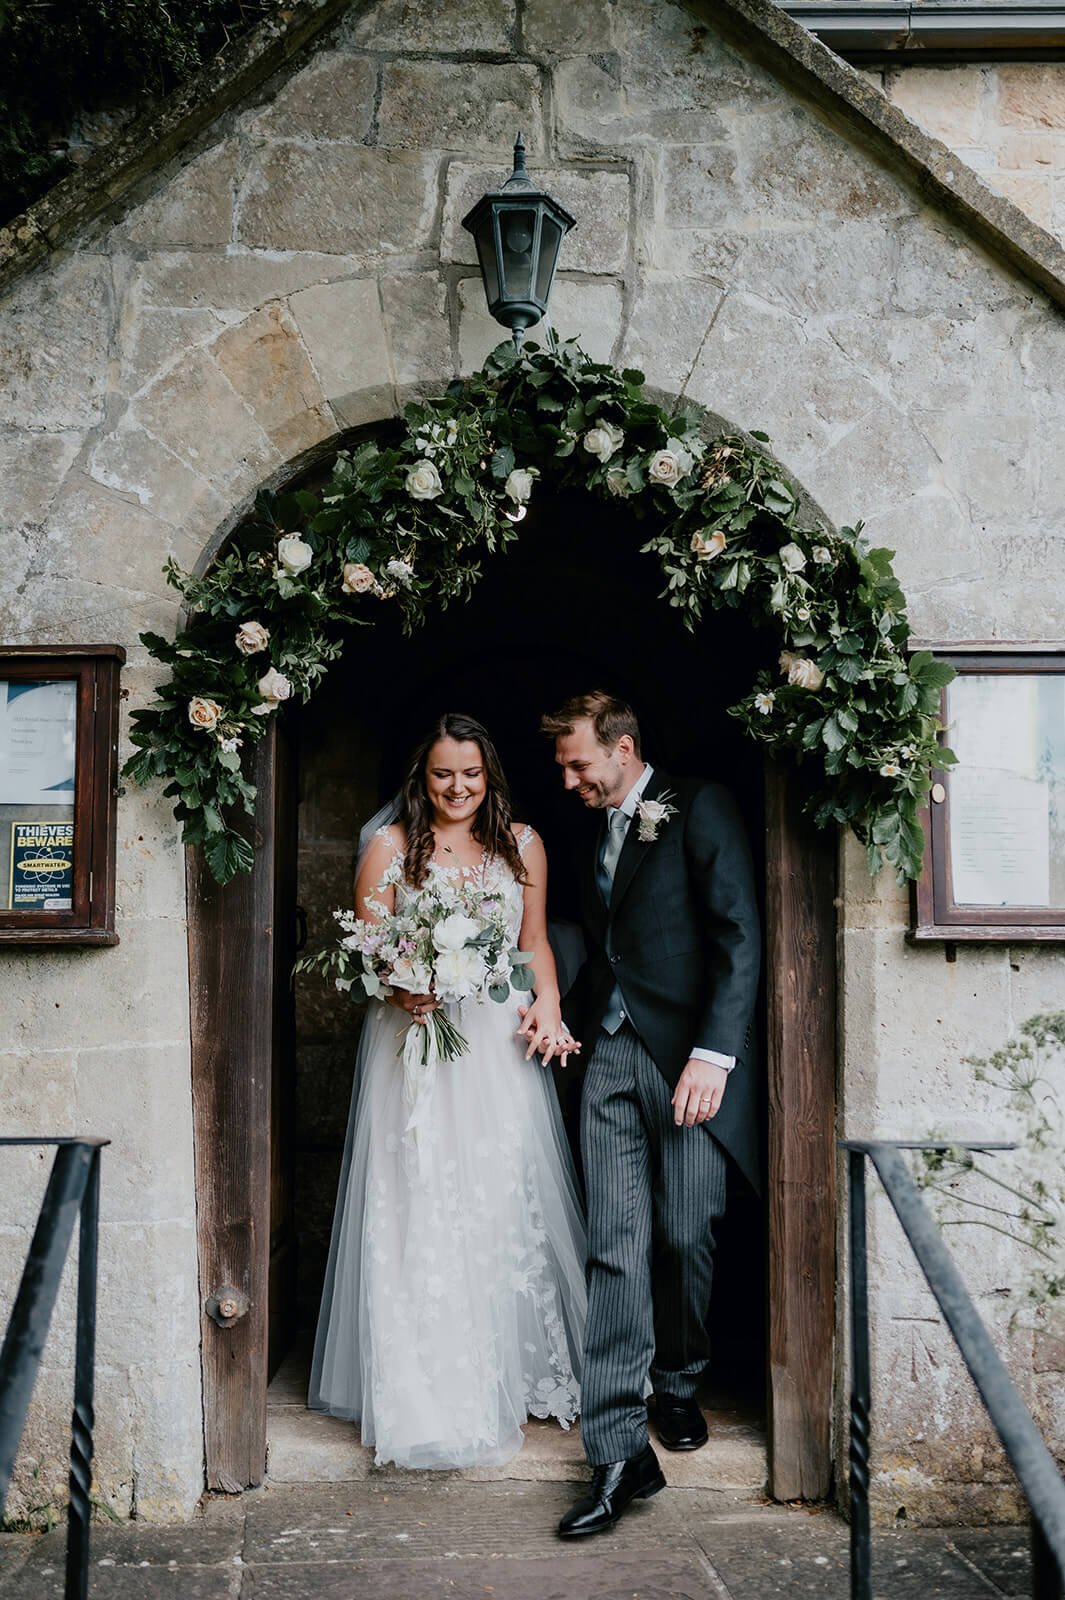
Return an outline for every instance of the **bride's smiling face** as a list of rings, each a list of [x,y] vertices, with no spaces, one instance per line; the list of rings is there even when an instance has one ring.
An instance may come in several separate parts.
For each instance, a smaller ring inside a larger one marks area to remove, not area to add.
[[[461,741],[446,737],[435,742],[428,752],[425,770],[426,789],[434,823],[472,822],[488,788],[482,752],[475,741]]]

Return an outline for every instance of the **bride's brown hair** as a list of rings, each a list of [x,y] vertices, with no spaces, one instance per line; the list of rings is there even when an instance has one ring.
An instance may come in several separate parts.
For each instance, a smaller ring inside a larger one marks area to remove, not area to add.
[[[528,880],[511,827],[512,814],[509,789],[496,750],[485,728],[473,718],[463,714],[447,713],[440,717],[413,752],[401,790],[402,802],[401,820],[406,830],[404,876],[410,884],[420,888],[425,882],[434,848],[431,810],[425,780],[426,765],[431,748],[440,740],[449,737],[459,742],[474,742],[480,748],[486,782],[486,792],[473,821],[472,836],[481,845],[487,856],[497,856],[505,862],[519,883],[526,884]]]

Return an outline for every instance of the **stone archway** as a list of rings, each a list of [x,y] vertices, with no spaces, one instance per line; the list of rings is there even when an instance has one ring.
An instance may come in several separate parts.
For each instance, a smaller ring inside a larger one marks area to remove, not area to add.
[[[293,903],[285,824],[290,772],[279,722],[256,751],[256,869],[220,891],[195,851],[188,856],[188,900],[206,1455],[209,1487],[232,1491],[261,1482],[265,1466],[270,1228],[272,1094],[270,1064],[275,1051],[279,996],[288,989],[288,962],[283,935]],[[835,1263],[835,839],[818,833],[801,815],[801,792],[794,776],[772,766],[766,773],[766,885],[768,1004],[768,1391],[771,1492],[779,1499],[823,1498],[830,1486]],[[210,560],[241,519],[235,516],[211,544]]]

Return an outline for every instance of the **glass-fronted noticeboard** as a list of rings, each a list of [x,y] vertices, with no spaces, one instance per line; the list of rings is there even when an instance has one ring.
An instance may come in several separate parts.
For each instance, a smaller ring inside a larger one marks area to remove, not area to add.
[[[957,675],[943,690],[944,740],[958,758],[956,766],[936,772],[925,822],[926,839],[925,868],[914,894],[913,939],[1065,941],[1065,653],[958,653],[938,648],[935,655],[955,668]]]
[[[114,830],[117,777],[118,676],[125,652],[118,646],[10,647],[0,649],[0,944],[114,943]]]

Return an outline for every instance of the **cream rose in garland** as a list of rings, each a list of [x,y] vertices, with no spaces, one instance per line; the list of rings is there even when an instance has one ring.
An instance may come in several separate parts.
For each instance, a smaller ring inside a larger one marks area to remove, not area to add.
[[[290,578],[301,575],[311,564],[314,553],[312,547],[297,534],[285,534],[278,540],[276,552],[279,572]]]
[[[443,492],[443,484],[437,466],[430,460],[424,459],[415,463],[408,471],[405,481],[406,492],[415,500],[426,501],[437,499]]]
[[[253,707],[253,715],[265,716],[276,710],[279,704],[289,699],[292,693],[292,686],[290,680],[275,668],[271,667],[258,682],[257,687],[264,703]]]
[[[222,710],[218,703],[208,697],[194,696],[188,703],[188,719],[192,726],[203,731],[214,731],[222,715]]]
[[[237,630],[236,639],[236,645],[241,654],[248,656],[262,652],[268,647],[270,635],[268,630],[261,624],[256,621],[249,621],[241,624]]]

